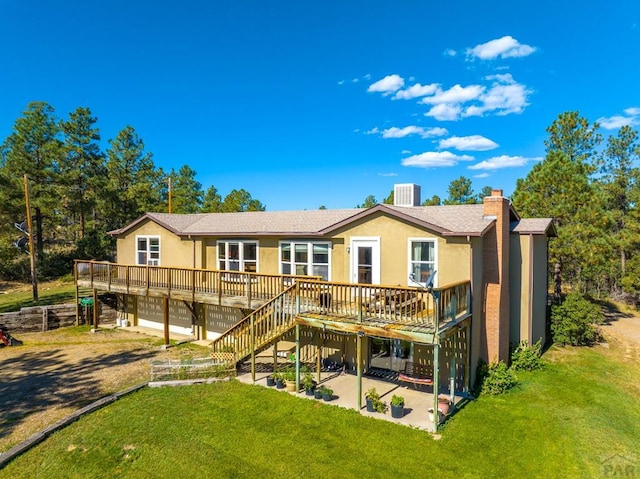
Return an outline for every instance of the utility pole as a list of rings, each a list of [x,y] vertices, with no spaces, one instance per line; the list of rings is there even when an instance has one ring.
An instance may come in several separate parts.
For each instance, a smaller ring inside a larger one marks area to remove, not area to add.
[[[171,213],[172,211],[172,199],[171,180],[171,176],[169,176],[168,179],[168,213]]]
[[[30,201],[28,181],[28,175],[24,173],[24,185],[26,206],[27,224],[29,242],[30,256],[31,272],[33,295],[34,303],[38,304],[38,290],[36,268],[35,252],[33,235],[31,211],[30,206]]]

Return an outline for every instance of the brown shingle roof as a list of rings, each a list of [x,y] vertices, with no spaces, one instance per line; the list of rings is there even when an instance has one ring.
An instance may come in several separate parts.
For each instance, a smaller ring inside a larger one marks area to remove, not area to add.
[[[445,236],[482,235],[493,223],[493,218],[484,218],[482,205],[463,205],[408,207],[385,205],[377,205],[368,209],[348,209],[226,213],[184,214],[148,213],[126,226],[110,233],[116,236],[125,232],[146,220],[154,221],[178,235],[211,236],[231,235],[235,236],[272,235],[316,236],[327,234],[336,229],[348,225],[358,219],[380,212],[434,231]]]
[[[512,222],[510,226],[510,230],[515,233],[524,234],[548,234],[552,236],[556,235],[555,227],[552,218],[523,218],[516,222]]]

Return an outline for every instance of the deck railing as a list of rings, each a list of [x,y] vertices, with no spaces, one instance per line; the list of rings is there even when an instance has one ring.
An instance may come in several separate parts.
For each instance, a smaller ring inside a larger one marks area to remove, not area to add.
[[[309,279],[308,276],[285,275],[279,274],[273,275],[257,273],[154,266],[123,265],[116,263],[76,260],[75,265],[76,278],[93,286],[107,287],[109,290],[131,292],[138,292],[142,289],[147,291],[152,290],[170,296],[172,292],[179,292],[184,295],[193,294],[241,297],[247,298],[249,305],[252,300],[268,301],[301,278]]]
[[[441,324],[467,315],[471,313],[470,290],[470,282],[466,281],[431,290],[426,289],[373,285],[311,281],[301,278],[298,282],[301,313],[308,313],[345,318],[355,321],[385,323],[402,325],[435,326],[437,316]]]
[[[470,285],[468,281],[432,290],[343,283],[333,283],[316,280],[298,279],[298,281],[226,331],[211,344],[213,353],[233,352],[236,361],[241,361],[255,351],[268,345],[295,326],[297,317],[307,317],[311,314],[316,314],[327,320],[357,322],[366,325],[384,326],[388,324],[418,328],[425,328],[435,333],[439,327],[453,320],[465,318],[470,314]]]

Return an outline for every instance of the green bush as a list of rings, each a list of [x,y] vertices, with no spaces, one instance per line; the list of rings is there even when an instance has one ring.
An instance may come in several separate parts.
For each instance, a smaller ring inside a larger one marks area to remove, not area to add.
[[[482,382],[482,386],[481,390],[483,394],[487,394],[496,395],[504,393],[518,384],[518,382],[513,370],[509,369],[503,361],[490,364],[487,369],[487,373]]]
[[[515,349],[512,353],[511,360],[511,368],[516,371],[531,371],[541,369],[543,368],[544,362],[541,357],[542,353],[542,343],[539,339],[535,344],[529,346],[527,341],[522,341]]]
[[[598,341],[599,335],[597,324],[601,324],[603,316],[600,308],[582,296],[580,293],[573,292],[568,294],[562,303],[558,305],[553,305],[551,313],[551,331],[554,342],[564,345],[582,346],[583,345],[591,345]]]

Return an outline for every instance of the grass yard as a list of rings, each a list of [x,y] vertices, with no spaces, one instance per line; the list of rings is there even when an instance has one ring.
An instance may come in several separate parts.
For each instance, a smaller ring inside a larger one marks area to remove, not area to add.
[[[13,283],[1,283],[0,289],[0,313],[5,312],[17,311],[24,307],[34,306],[32,288],[31,284]],[[67,279],[40,283],[38,286],[38,294],[39,300],[38,305],[44,305],[61,304],[67,302],[75,303],[75,286],[71,277]]]
[[[600,477],[603,460],[614,454],[640,457],[640,395],[638,350],[619,340],[611,340],[608,345],[591,348],[552,348],[545,356],[551,362],[544,371],[519,374],[523,386],[502,397],[483,397],[469,404],[443,428],[439,440],[424,432],[365,417],[355,412],[309,400],[303,400],[270,389],[233,382],[178,388],[146,389],[125,398],[73,424],[0,470],[0,478],[217,478],[324,477],[328,478],[475,477]]]

